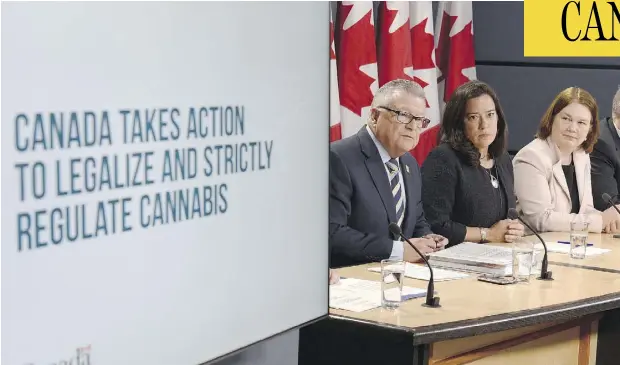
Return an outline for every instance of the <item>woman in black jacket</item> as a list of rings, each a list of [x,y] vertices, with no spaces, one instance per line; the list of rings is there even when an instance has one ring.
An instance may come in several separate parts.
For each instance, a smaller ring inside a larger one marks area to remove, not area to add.
[[[518,220],[507,219],[508,208],[516,208],[516,199],[514,193],[513,171],[510,157],[506,151],[507,124],[498,99],[494,91],[486,84],[480,81],[474,80],[459,86],[455,91],[446,105],[439,135],[439,145],[433,149],[426,159],[422,167],[422,197],[425,215],[433,231],[448,238],[450,246],[464,242],[511,242],[523,235],[524,229]]]

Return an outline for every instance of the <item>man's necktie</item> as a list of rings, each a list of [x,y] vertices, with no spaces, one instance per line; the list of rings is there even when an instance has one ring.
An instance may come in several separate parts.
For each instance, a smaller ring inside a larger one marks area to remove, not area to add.
[[[385,163],[389,172],[389,177],[393,196],[395,205],[397,222],[400,227],[404,218],[404,210],[405,212],[404,199],[402,185],[400,181],[399,171],[399,167],[398,163],[396,159],[392,159]]]

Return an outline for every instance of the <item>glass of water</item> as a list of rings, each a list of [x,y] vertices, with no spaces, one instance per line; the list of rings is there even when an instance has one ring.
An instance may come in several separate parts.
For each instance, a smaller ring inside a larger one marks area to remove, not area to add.
[[[519,282],[529,282],[532,271],[532,267],[534,263],[534,242],[528,238],[520,237],[512,243],[512,277]]]
[[[571,223],[570,240],[570,257],[574,259],[584,259],[586,255],[589,222],[582,217],[577,216]]]
[[[532,269],[531,274],[534,275],[540,275],[542,268],[542,263],[544,256],[544,248],[541,243],[536,243],[534,246],[533,257]]]
[[[402,301],[402,293],[405,268],[405,262],[401,260],[393,260],[387,259],[381,261],[381,291],[382,307],[388,309],[395,309],[399,307]]]

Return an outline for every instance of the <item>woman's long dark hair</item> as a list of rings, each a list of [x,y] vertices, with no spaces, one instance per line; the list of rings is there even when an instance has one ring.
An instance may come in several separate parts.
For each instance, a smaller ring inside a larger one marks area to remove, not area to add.
[[[494,140],[489,147],[489,152],[494,158],[499,156],[506,152],[507,130],[507,125],[504,114],[495,91],[491,87],[485,83],[477,80],[473,80],[459,86],[453,93],[450,99],[445,106],[440,130],[438,136],[438,143],[447,143],[456,151],[463,155],[467,162],[474,166],[480,165],[480,152],[465,135],[465,131],[466,105],[468,100],[479,97],[483,95],[489,95],[494,101],[496,112],[498,117],[497,134]]]

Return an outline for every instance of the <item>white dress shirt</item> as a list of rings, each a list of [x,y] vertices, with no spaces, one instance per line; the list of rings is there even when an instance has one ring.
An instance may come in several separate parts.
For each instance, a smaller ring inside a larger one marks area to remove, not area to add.
[[[377,148],[384,166],[386,174],[386,179],[388,179],[389,184],[389,172],[387,166],[385,165],[391,158],[386,150],[379,140],[375,136],[373,131],[366,124],[366,128],[370,136],[374,143]],[[404,252],[403,242],[399,240],[393,242],[393,247],[391,252],[390,259],[397,260],[403,260],[403,250]],[[398,177],[401,185],[403,197],[403,203],[405,207],[405,214],[406,212],[406,195],[404,182],[402,174],[400,167],[400,158],[396,158],[399,167],[398,172]]]

